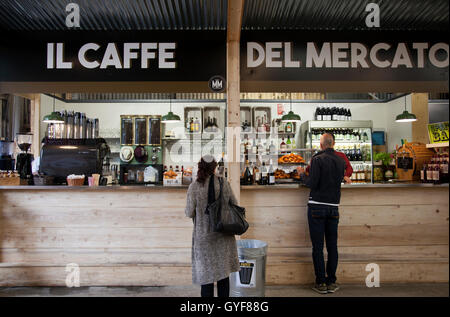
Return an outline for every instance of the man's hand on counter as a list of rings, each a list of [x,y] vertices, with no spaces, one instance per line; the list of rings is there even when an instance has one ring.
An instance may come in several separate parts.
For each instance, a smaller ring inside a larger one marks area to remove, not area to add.
[[[351,184],[352,183],[351,178],[347,177],[349,176],[344,176],[344,183],[347,184]]]

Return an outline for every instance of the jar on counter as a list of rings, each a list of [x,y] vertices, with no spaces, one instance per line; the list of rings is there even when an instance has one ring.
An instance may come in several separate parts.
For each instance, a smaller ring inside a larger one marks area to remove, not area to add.
[[[383,182],[384,180],[384,170],[382,165],[374,165],[374,171],[373,169],[374,178],[374,182]]]
[[[137,182],[140,183],[144,183],[144,170],[138,170],[137,173]]]

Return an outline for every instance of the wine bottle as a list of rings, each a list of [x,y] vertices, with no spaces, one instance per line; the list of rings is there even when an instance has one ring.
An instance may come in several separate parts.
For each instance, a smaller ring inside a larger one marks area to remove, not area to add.
[[[268,174],[268,184],[271,185],[275,185],[275,177],[273,165],[272,160],[271,158],[270,163]]]
[[[250,170],[249,166],[249,162],[247,159],[245,164],[246,166],[244,174],[244,184],[247,185],[251,185],[253,183],[253,179]]]
[[[261,174],[260,185],[266,185],[268,182],[267,170],[265,164],[265,162],[263,162],[261,168]]]

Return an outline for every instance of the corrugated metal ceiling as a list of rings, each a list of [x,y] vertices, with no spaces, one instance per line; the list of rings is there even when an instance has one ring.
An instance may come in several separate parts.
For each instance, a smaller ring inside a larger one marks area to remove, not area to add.
[[[80,30],[225,30],[227,22],[227,0],[71,0],[0,0],[0,29],[13,30],[68,30],[65,24],[66,14],[65,7],[71,2],[79,4],[80,10]]]
[[[349,30],[368,29],[364,22],[368,13],[365,9],[367,4],[372,2],[380,5],[380,28],[371,28],[386,30],[449,30],[449,0],[443,0],[356,0],[280,0],[276,1],[268,0],[245,0],[245,5],[242,24],[244,30],[290,29],[313,30]]]
[[[67,30],[65,23],[66,13],[65,8],[68,3],[73,2],[79,4],[81,17],[81,30],[225,30],[227,22],[227,0],[0,0],[0,30]],[[318,30],[344,30],[367,29],[364,22],[366,17],[365,6],[370,2],[379,3],[381,12],[381,30],[448,30],[449,16],[449,0],[286,0],[245,0],[245,5],[242,26],[243,30],[285,29]]]

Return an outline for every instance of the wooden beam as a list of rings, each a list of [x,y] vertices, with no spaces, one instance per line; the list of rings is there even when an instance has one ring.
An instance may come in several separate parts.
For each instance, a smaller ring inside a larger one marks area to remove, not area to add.
[[[413,141],[422,143],[426,144],[429,143],[428,128],[429,119],[428,106],[428,93],[412,93],[411,96],[411,108],[412,113],[416,115],[417,121],[412,123],[412,133]]]
[[[40,155],[40,109],[41,101],[40,94],[29,94],[31,101],[31,109],[30,113],[31,119],[31,132],[33,135],[33,137],[32,152],[35,158]]]
[[[244,0],[228,0],[228,5],[227,28],[227,42],[239,42],[240,40],[241,29],[242,23],[242,19],[244,7]]]
[[[228,0],[227,32],[227,127],[229,130],[239,128],[240,126],[240,42],[240,38],[244,1],[245,0]],[[240,141],[240,136],[236,137],[231,136],[232,134],[228,133],[227,141],[228,169],[228,175],[231,187],[238,201],[240,201],[240,164],[238,160],[240,156],[239,149],[239,144],[235,144]]]

